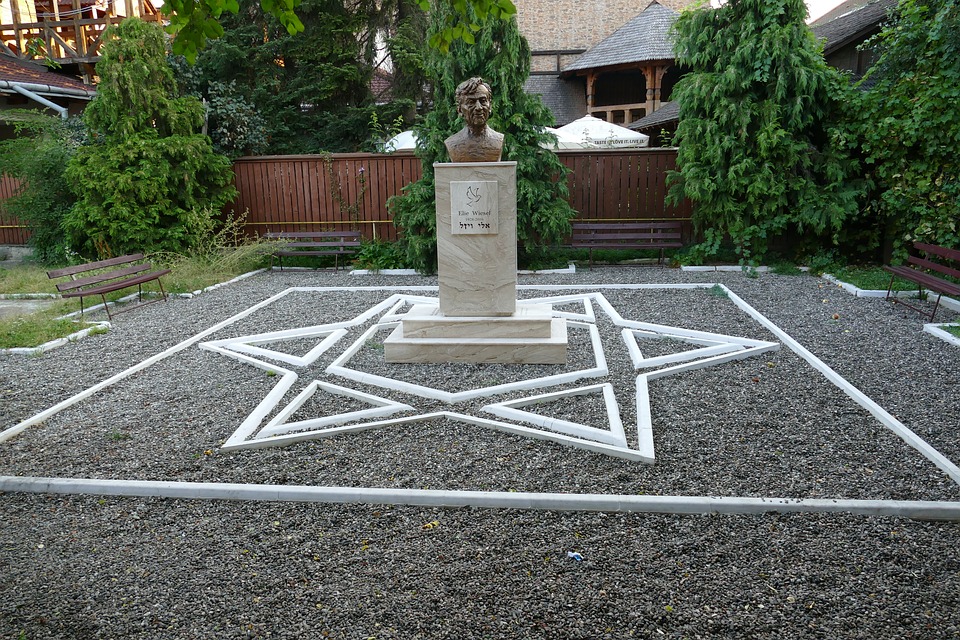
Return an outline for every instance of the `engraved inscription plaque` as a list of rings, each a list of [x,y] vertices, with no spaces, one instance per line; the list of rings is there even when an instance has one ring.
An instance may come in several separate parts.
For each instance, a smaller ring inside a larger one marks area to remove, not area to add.
[[[451,234],[456,235],[472,235],[487,234],[494,235],[498,233],[499,206],[498,191],[498,183],[494,181],[454,181],[450,183],[451,201]]]

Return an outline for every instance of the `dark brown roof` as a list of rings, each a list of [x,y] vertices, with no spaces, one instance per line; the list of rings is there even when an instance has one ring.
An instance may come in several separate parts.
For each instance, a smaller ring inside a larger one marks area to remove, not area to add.
[[[654,1],[649,4],[643,11],[597,45],[583,54],[563,70],[564,75],[580,70],[593,69],[623,64],[660,60],[674,60],[673,39],[669,31],[680,14]]]
[[[59,95],[68,94],[82,99],[81,92],[86,94],[89,100],[95,95],[94,87],[84,84],[78,79],[51,71],[45,66],[13,57],[5,54],[0,54],[0,83],[21,83],[43,87],[47,87],[47,91],[36,89],[35,93],[42,94]],[[11,90],[0,86],[0,91],[8,92]]]
[[[886,20],[889,13],[896,8],[899,0],[849,0],[811,24],[812,29],[817,38],[824,40],[824,54],[828,54],[854,41],[863,40],[877,30],[879,26]]]
[[[629,129],[642,132],[646,132],[651,129],[656,130],[664,125],[677,122],[679,118],[679,105],[675,102],[671,101],[661,103],[660,108],[654,112],[640,119],[626,125]]]
[[[583,78],[576,78],[564,79],[554,75],[530,75],[524,84],[525,93],[539,95],[544,105],[553,113],[557,126],[562,126],[587,114],[585,93],[586,94],[585,82]]]

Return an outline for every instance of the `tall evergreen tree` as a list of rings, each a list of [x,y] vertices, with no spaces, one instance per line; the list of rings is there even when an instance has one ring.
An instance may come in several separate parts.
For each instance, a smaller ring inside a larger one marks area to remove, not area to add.
[[[66,175],[80,198],[63,221],[75,247],[87,255],[117,255],[138,251],[180,251],[192,246],[209,227],[211,218],[235,196],[229,160],[213,152],[209,137],[198,133],[202,123],[202,105],[194,98],[179,98],[171,69],[166,63],[165,36],[160,26],[131,17],[106,32],[97,71],[101,79],[97,96],[85,111],[84,119],[93,136],[93,142],[78,149],[69,162]]]
[[[422,271],[436,270],[435,178],[432,163],[450,161],[443,141],[465,125],[456,112],[455,89],[460,82],[474,76],[482,77],[492,88],[494,110],[488,126],[504,134],[503,161],[517,161],[517,219],[518,239],[526,253],[537,252],[569,235],[570,220],[576,213],[568,204],[564,168],[554,153],[541,147],[551,137],[542,130],[554,122],[551,114],[538,97],[527,94],[522,88],[530,70],[530,50],[514,19],[493,21],[477,34],[475,43],[454,42],[446,54],[435,50],[427,51],[427,71],[433,87],[433,108],[415,130],[421,143],[422,178],[408,187],[407,193],[390,201],[396,224],[401,227],[409,261]],[[434,6],[429,30],[435,34],[446,28],[452,18],[449,7],[442,3]]]
[[[205,98],[216,108],[211,111],[211,136],[220,140],[219,126],[234,126],[246,112],[248,122],[261,122],[266,145],[252,147],[253,151],[274,154],[286,154],[358,151],[368,141],[371,117],[375,110],[380,121],[390,121],[416,103],[412,101],[376,107],[368,86],[379,54],[375,45],[378,33],[391,30],[399,0],[360,0],[346,4],[340,0],[305,0],[297,10],[306,30],[292,36],[255,0],[241,0],[238,16],[223,15],[224,34],[199,56],[195,67],[177,63],[178,77],[185,92]],[[221,105],[231,108],[223,112]]]
[[[758,260],[767,249],[769,239],[790,232],[831,238],[840,232],[845,220],[857,214],[858,186],[850,181],[857,166],[839,146],[836,124],[844,101],[852,90],[842,75],[825,64],[819,45],[805,23],[806,9],[802,0],[730,0],[718,8],[684,12],[676,22],[676,63],[692,70],[675,87],[673,96],[680,106],[680,119],[676,136],[678,172],[671,175],[670,199],[675,202],[687,197],[694,202],[694,223],[705,232],[706,242],[700,247],[708,254],[714,252],[727,234],[746,260]]]

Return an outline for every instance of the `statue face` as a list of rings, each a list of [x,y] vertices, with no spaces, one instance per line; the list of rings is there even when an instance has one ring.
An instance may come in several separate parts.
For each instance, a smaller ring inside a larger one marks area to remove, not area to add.
[[[474,93],[468,94],[462,96],[458,105],[458,111],[464,118],[468,126],[473,127],[484,127],[491,114],[491,97],[486,88],[481,86]]]

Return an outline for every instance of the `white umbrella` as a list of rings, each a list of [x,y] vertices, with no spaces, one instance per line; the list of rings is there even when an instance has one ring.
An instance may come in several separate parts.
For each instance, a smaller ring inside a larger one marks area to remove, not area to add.
[[[402,150],[416,150],[418,138],[412,130],[407,130],[396,135],[385,143],[383,148],[384,152],[390,152]]]
[[[630,147],[646,147],[649,142],[649,136],[603,120],[588,115],[559,128],[558,131],[579,140],[591,143],[598,147],[613,147],[617,148]]]
[[[558,138],[556,144],[542,143],[543,148],[557,149],[555,150],[566,149],[594,148],[596,145],[555,128],[545,127],[545,131],[554,135]]]

